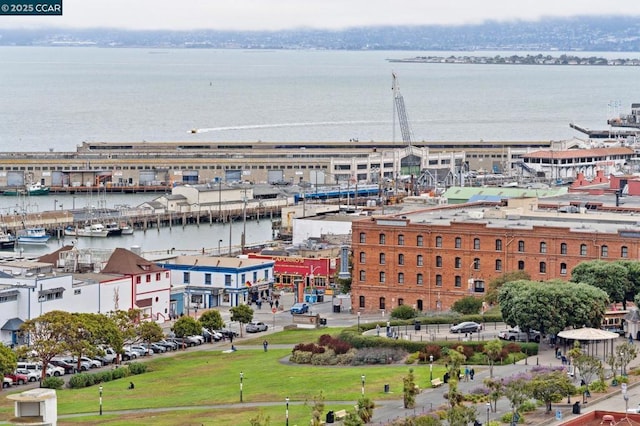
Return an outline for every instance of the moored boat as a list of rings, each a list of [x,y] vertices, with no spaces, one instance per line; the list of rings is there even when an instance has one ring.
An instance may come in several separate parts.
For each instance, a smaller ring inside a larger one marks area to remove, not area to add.
[[[50,191],[50,188],[39,183],[34,183],[26,185],[24,188],[17,188],[14,190],[4,190],[3,195],[7,196],[11,196],[24,195],[33,196],[48,195]]]
[[[15,247],[16,239],[13,235],[7,232],[0,230],[0,249],[4,250],[8,249],[12,249]]]
[[[17,233],[17,240],[18,244],[46,244],[50,238],[50,235],[48,235],[43,227],[29,227],[23,230],[19,230]]]
[[[78,228],[76,227],[69,227],[65,228],[65,236],[88,237],[108,237],[108,232],[102,224],[96,223],[97,224],[86,225],[88,226]]]
[[[123,231],[119,225],[115,222],[110,222],[105,225],[105,229],[107,230],[107,236],[111,237],[112,236],[118,236],[122,235]]]

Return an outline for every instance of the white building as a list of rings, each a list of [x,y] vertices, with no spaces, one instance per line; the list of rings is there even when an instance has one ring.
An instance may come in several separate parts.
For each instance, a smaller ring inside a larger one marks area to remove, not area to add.
[[[171,311],[173,315],[190,314],[195,313],[199,309],[207,309],[219,306],[235,306],[262,298],[270,298],[274,280],[274,270],[275,261],[268,259],[258,259],[199,256],[177,256],[160,262],[160,266],[171,271]]]

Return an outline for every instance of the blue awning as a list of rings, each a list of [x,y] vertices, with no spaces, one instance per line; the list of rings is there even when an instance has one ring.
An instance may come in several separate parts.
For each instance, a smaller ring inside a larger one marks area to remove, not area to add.
[[[24,323],[24,321],[18,318],[12,318],[7,321],[0,329],[0,330],[11,331],[18,331],[20,330],[20,326]]]

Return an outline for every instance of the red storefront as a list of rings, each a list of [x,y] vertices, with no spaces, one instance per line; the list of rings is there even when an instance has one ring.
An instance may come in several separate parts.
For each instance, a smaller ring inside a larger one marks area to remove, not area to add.
[[[256,254],[250,253],[247,257],[258,259],[269,259],[275,261],[274,270],[274,287],[278,289],[288,288],[297,291],[299,302],[306,289],[324,291],[331,286],[333,282],[333,278],[337,271],[338,260],[335,258],[307,258],[288,256],[275,256]],[[294,288],[297,282],[298,288]]]

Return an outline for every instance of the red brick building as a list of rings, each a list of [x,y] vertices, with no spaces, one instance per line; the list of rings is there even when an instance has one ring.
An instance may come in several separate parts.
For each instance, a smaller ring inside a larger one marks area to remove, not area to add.
[[[454,301],[468,295],[483,297],[490,281],[507,272],[522,270],[528,273],[532,280],[569,279],[572,269],[581,262],[597,259],[608,260],[639,259],[640,228],[632,217],[609,214],[605,215],[581,213],[537,212],[533,206],[511,210],[494,207],[481,209],[465,206],[450,206],[443,209],[426,210],[395,217],[372,217],[353,223],[352,251],[353,255],[352,286],[352,306],[354,310],[366,312],[390,311],[400,305],[407,304],[421,311],[448,310]]]

